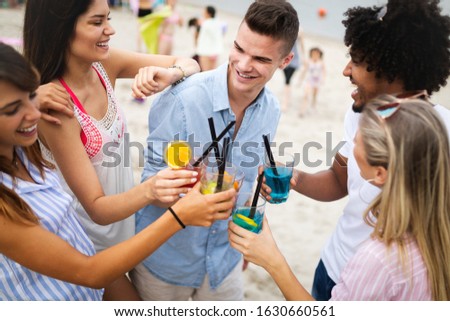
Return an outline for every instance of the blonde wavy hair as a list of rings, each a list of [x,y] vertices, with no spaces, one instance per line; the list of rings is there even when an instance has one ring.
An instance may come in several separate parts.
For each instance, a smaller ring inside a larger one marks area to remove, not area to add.
[[[382,166],[388,169],[388,177],[379,196],[370,204],[364,215],[365,222],[374,227],[373,237],[383,242],[389,247],[394,243],[399,246],[401,263],[405,264],[407,242],[412,239],[417,243],[428,271],[429,283],[433,300],[450,300],[450,161],[449,140],[446,127],[438,114],[428,101],[413,99],[397,101],[395,97],[384,95],[369,103],[360,117],[360,132],[368,163],[373,166]],[[399,102],[397,109],[390,117],[383,119],[377,109],[380,106],[394,103]],[[371,218],[371,212],[376,219]]]

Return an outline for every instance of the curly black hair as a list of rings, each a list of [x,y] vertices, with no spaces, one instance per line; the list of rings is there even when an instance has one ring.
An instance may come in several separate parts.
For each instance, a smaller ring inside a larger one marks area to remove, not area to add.
[[[389,0],[386,8],[374,6],[370,8],[354,7],[345,12],[346,19],[342,21],[346,29],[344,40],[345,45],[349,47],[352,58],[357,62],[367,62],[369,72],[374,71],[377,78],[386,78],[390,83],[399,78],[404,84],[405,90],[415,90],[426,89],[429,94],[439,90],[441,86],[445,86],[450,73],[450,16],[442,15],[438,0]]]

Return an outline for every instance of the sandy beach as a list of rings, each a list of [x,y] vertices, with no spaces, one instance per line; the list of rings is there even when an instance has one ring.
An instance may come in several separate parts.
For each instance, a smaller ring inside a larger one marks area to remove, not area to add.
[[[317,45],[323,49],[327,74],[325,83],[319,94],[317,110],[311,111],[303,118],[298,117],[302,91],[298,71],[293,77],[291,107],[282,115],[275,139],[277,143],[292,142],[291,152],[299,153],[302,161],[297,167],[308,172],[314,172],[325,169],[331,165],[330,151],[343,139],[343,119],[346,111],[352,102],[350,94],[353,89],[349,81],[342,76],[342,70],[347,62],[347,50],[341,41],[304,34],[305,50]],[[321,249],[334,228],[337,220],[347,199],[329,203],[321,203],[291,192],[287,202],[279,205],[266,205],[266,213],[275,239],[295,273],[306,289],[310,289],[315,268],[319,259]],[[130,88],[131,80],[120,80],[116,85],[116,94],[127,117],[131,140],[145,145],[147,134],[147,118],[152,98],[143,103],[133,101]],[[245,272],[245,300],[283,300],[282,296],[275,284],[264,270],[251,264]],[[117,31],[112,40],[112,46],[133,50],[137,50],[137,34],[138,30],[137,19],[128,8],[118,8],[111,11],[112,25]],[[203,8],[184,4],[180,0],[176,8],[185,21],[184,26],[176,29],[173,55],[190,56],[194,53],[193,30],[186,27],[188,18],[201,15]],[[4,9],[0,10],[0,37],[9,41],[20,39],[23,17],[23,9]],[[225,38],[225,49],[231,47],[242,17],[218,11],[218,18],[227,24],[227,32]],[[284,74],[279,70],[267,85],[281,100],[283,92]],[[431,98],[434,102],[450,106],[450,85]],[[139,182],[143,157],[136,150],[132,150],[135,179]],[[227,61],[228,50],[219,58],[222,63]],[[316,147],[307,149],[308,142],[314,142]],[[314,162],[321,164],[316,167],[306,166]]]

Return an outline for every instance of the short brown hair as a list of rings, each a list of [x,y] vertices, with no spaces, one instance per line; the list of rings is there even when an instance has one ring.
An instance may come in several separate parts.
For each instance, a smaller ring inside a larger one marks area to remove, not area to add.
[[[290,3],[284,0],[257,0],[250,5],[244,18],[244,20],[248,26],[252,31],[262,35],[269,36],[275,39],[284,41],[283,51],[282,55],[288,55],[293,47],[298,36],[299,28],[299,21],[297,13]]]

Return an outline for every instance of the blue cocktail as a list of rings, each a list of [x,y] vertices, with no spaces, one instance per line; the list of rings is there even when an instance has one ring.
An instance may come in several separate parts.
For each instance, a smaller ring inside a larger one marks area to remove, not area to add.
[[[255,233],[259,233],[262,227],[262,222],[264,213],[259,211],[255,211],[255,215],[253,218],[249,218],[250,210],[250,208],[244,208],[246,209],[240,208],[242,209],[236,209],[232,216],[233,222],[242,227],[250,231]]]
[[[258,201],[256,207],[254,207],[252,212],[251,201],[252,203],[253,193],[246,193],[243,196],[241,192],[237,200],[246,199],[245,204],[241,205],[237,205],[233,210],[232,217],[233,222],[238,225],[252,232],[257,233],[261,231],[265,208],[265,201],[263,197],[258,197]]]
[[[277,204],[285,202],[288,198],[290,187],[290,181],[292,177],[293,168],[294,162],[292,155],[288,154],[280,155],[274,154],[275,166],[271,166],[270,162],[266,161],[264,172],[265,179],[265,183],[271,188],[270,199],[269,203]]]

